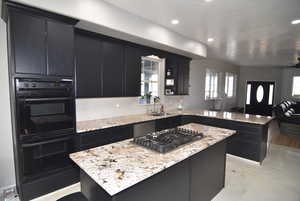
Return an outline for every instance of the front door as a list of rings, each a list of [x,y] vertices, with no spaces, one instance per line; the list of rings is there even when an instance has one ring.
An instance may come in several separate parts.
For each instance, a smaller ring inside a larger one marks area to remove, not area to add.
[[[274,102],[275,82],[257,81],[247,81],[246,101],[245,106],[245,112],[248,114],[262,115],[267,116],[271,116],[272,114],[272,110]]]

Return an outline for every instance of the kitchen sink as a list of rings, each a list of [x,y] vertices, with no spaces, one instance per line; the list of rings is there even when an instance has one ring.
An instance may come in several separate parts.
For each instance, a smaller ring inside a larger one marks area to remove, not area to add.
[[[165,116],[174,115],[171,113],[166,113],[168,112],[164,113],[152,113],[149,115],[154,116]]]

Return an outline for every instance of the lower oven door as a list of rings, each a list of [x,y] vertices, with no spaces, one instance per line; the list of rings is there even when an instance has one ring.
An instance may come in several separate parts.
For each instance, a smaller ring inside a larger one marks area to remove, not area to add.
[[[23,173],[23,181],[25,182],[36,179],[57,171],[68,168],[72,167],[73,164],[68,155],[74,151],[73,142],[73,137],[65,137],[63,138],[53,139],[45,141],[26,143],[22,144],[21,148]]]
[[[61,134],[66,134],[69,132],[74,132],[75,128],[75,117],[74,100],[67,98],[50,98],[46,99],[27,99],[19,100],[18,108],[19,112],[19,117],[18,121],[20,126],[20,132],[21,136],[29,136],[33,135],[53,137],[53,136]]]

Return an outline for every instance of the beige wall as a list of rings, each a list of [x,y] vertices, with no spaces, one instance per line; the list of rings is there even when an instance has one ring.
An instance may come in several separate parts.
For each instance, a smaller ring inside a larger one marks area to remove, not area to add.
[[[300,76],[300,69],[288,68],[284,68],[282,74],[282,78],[281,91],[282,91],[281,95],[281,99],[283,100],[287,99],[291,100],[300,101],[299,99],[296,99],[292,97],[292,93],[293,77],[296,76]]]
[[[271,67],[241,67],[240,70],[240,75],[238,93],[238,98],[239,96],[238,102],[239,106],[243,107],[245,102],[246,85],[246,81],[249,80],[249,81],[253,80],[264,81],[275,81],[276,83],[275,100],[275,104],[279,103],[283,100],[291,100],[300,101],[298,98],[298,100],[292,97],[292,92],[293,76],[300,76],[300,69],[291,68]]]
[[[283,68],[277,67],[250,67],[246,66],[248,67],[241,67],[240,70],[240,75],[238,91],[238,95],[239,99],[238,100],[238,104],[240,107],[244,107],[246,95],[246,82],[249,81],[275,81],[276,85],[275,92],[275,104],[280,102],[281,100],[281,90],[283,75]]]
[[[205,101],[205,81],[206,69],[211,69],[217,72],[225,73],[227,72],[236,73],[239,77],[239,66],[234,65],[226,62],[213,59],[204,59],[200,60],[192,60],[190,68],[190,96],[184,97],[184,108],[200,108],[207,109],[211,107],[212,101]],[[231,108],[236,106],[237,102],[237,96],[232,98],[226,98],[222,100],[223,104],[222,108],[225,110],[229,110]],[[222,78],[221,83],[224,83],[220,85],[220,91],[224,91],[225,81]]]
[[[8,67],[7,54],[6,25],[2,19],[0,19],[0,79],[0,91],[1,97],[0,112],[1,110],[0,119],[0,178],[0,195],[2,192],[3,188],[14,185],[15,183],[14,165],[13,154],[12,130],[11,123],[10,100],[9,95]]]

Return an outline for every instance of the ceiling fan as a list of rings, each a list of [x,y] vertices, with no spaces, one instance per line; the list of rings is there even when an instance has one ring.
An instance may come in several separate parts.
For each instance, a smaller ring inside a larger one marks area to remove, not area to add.
[[[299,68],[300,70],[300,57],[297,58],[298,62],[297,64],[296,62],[296,64],[292,66],[288,66],[287,68]]]

